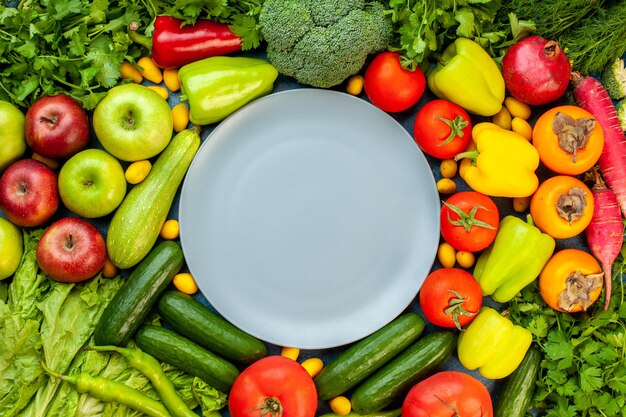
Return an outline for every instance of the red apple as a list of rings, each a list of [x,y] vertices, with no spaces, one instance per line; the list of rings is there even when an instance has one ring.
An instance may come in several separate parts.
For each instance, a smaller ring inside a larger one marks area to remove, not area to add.
[[[37,246],[36,259],[41,270],[50,278],[60,282],[72,283],[81,282],[94,276],[102,269],[106,256],[106,245],[104,239],[99,231],[94,225],[83,219],[70,217],[66,217],[52,223],[43,234]]]
[[[12,223],[24,227],[31,227],[38,226],[48,221],[55,213],[59,204],[59,197],[56,173],[43,163],[32,159],[22,159],[9,166],[0,177],[0,209]]]
[[[34,152],[46,157],[63,159],[71,156],[86,147],[90,138],[89,120],[86,112],[78,102],[63,94],[39,98],[28,110],[25,117],[25,140]]]

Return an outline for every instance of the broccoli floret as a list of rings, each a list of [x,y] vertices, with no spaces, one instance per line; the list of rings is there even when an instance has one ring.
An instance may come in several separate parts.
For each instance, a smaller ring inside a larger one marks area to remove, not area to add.
[[[623,99],[617,103],[616,108],[618,115],[618,116],[622,130],[626,132],[626,99]]]
[[[261,32],[267,42],[268,59],[283,74],[294,78],[301,83],[323,88],[327,88],[337,85],[361,69],[369,54],[385,49],[392,40],[392,25],[390,20],[384,13],[384,7],[378,2],[366,3],[362,0],[266,0],[261,11],[260,20]],[[292,36],[286,41],[282,36],[287,32]]]
[[[259,25],[264,28],[262,34],[267,43],[274,49],[280,51],[290,51],[300,39],[315,26],[308,5],[308,0],[266,0],[259,18]]]
[[[624,67],[624,60],[620,58],[609,64],[602,73],[602,78],[604,86],[612,99],[620,99],[626,97],[626,70]]]
[[[363,0],[324,1],[308,0],[307,5],[311,13],[313,20],[317,26],[328,26],[338,21],[342,17],[346,15],[353,10],[362,10],[365,4]]]

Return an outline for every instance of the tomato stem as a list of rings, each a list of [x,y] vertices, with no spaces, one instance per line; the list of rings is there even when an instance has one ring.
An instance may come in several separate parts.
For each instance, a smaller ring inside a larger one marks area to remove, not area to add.
[[[260,415],[262,417],[269,413],[273,417],[282,417],[282,415],[284,410],[281,403],[279,399],[275,397],[266,397],[263,403],[253,409],[252,411],[257,410],[261,410]]]
[[[434,394],[435,398],[436,398],[447,407],[451,409],[454,413],[452,417],[459,417],[459,413],[458,409],[453,406],[453,405],[448,403],[438,396]]]
[[[478,209],[490,210],[483,206],[475,206],[471,209],[469,213],[465,213],[462,209],[457,206],[444,202],[442,203],[460,218],[457,220],[452,220],[449,213],[447,213],[447,218],[449,223],[455,226],[463,226],[466,232],[470,232],[473,226],[481,227],[489,229],[495,229],[494,226],[484,221],[475,218]]]
[[[463,129],[468,126],[469,122],[460,115],[451,120],[441,117],[436,117],[450,127],[451,130],[449,136],[441,143],[437,146],[444,146],[451,142],[457,136],[461,138],[464,136]]]
[[[455,296],[450,299],[448,307],[443,311],[446,315],[450,314],[452,318],[457,329],[461,331],[463,330],[460,324],[459,320],[459,316],[463,315],[468,316],[473,316],[477,314],[477,312],[470,312],[466,310],[463,306],[464,302],[468,299],[463,297],[460,293],[454,290],[447,290]]]

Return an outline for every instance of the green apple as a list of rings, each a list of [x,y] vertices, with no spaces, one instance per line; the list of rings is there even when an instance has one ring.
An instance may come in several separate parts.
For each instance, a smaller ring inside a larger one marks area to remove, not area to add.
[[[126,194],[126,181],[123,168],[118,160],[103,150],[94,148],[81,151],[65,162],[60,171],[58,182],[59,194],[64,205],[72,212],[86,218],[95,218],[104,216],[111,213],[120,205]]]
[[[93,127],[96,135],[103,147],[114,156],[123,161],[136,161],[150,158],[160,153],[167,145],[172,137],[173,129],[173,120],[171,110],[168,103],[157,92],[141,85],[130,83],[114,87],[109,90],[106,97],[100,101],[93,113]]]
[[[23,246],[22,233],[16,226],[6,219],[0,216],[0,280],[7,278],[13,275],[19,266],[23,253]]]
[[[9,165],[21,157],[25,153],[27,146],[24,134],[25,117],[21,110],[11,103],[4,101],[0,101],[0,171],[2,171]]]

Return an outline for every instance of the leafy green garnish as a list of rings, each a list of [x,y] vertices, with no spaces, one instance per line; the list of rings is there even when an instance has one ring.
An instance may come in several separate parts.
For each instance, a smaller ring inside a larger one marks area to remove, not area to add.
[[[87,109],[93,109],[106,94],[107,89],[120,82],[120,63],[125,60],[132,62],[149,53],[145,48],[132,42],[127,33],[127,25],[135,20],[148,36],[152,35],[154,18],[160,14],[172,15],[183,20],[187,24],[191,24],[201,17],[231,24],[233,31],[242,38],[243,50],[257,48],[261,41],[257,22],[262,0],[244,0],[233,2],[222,0],[170,0],[166,1],[138,0],[96,0],[92,2],[77,0],[23,0],[14,8],[0,5],[0,100],[9,101],[25,109],[39,97],[63,92],[75,98]]]
[[[405,67],[410,67],[425,63],[431,55],[441,52],[448,44],[458,37],[465,37],[475,40],[497,57],[496,46],[517,36],[522,30],[519,25],[525,22],[514,21],[510,25],[501,23],[503,19],[498,14],[501,8],[501,0],[445,0],[441,1],[425,0],[386,0],[387,12],[395,26],[397,35],[392,48],[403,53]],[[504,21],[510,19],[504,15]]]
[[[541,349],[543,358],[534,396],[532,407],[546,409],[546,417],[604,416],[619,415],[626,405],[626,303],[624,303],[624,285],[621,280],[624,264],[621,256],[614,266],[616,289],[613,293],[608,311],[604,311],[599,302],[585,313],[569,314],[555,312],[543,302],[536,285],[530,285],[508,304],[508,311],[513,322],[524,326],[532,332],[535,342]]]

